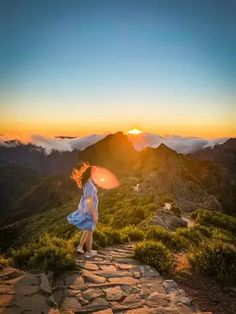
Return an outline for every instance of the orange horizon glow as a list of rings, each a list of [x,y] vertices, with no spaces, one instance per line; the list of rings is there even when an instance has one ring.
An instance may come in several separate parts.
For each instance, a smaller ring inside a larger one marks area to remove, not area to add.
[[[168,127],[164,128],[164,127],[158,129],[156,128],[148,128],[143,131],[132,129],[128,131],[120,128],[110,128],[109,130],[105,130],[105,128],[97,128],[95,129],[89,128],[78,130],[80,129],[71,129],[69,130],[64,128],[58,129],[57,128],[49,129],[39,128],[22,130],[6,129],[8,130],[0,128],[0,138],[7,139],[17,139],[25,143],[30,142],[32,135],[40,135],[45,137],[52,138],[57,137],[55,136],[82,137],[87,136],[93,134],[104,134],[115,133],[120,131],[127,135],[140,135],[143,133],[150,133],[157,134],[161,136],[176,135],[180,136],[193,137],[201,137],[209,139],[220,138],[236,138],[236,129],[222,130],[221,132],[217,127],[212,130],[206,128],[206,130],[199,130],[193,128],[189,130],[184,128],[180,131],[176,128],[168,129]]]

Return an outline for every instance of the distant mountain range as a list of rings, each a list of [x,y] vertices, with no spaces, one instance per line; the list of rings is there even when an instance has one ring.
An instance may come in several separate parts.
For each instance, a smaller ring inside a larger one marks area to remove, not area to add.
[[[176,151],[184,154],[193,153],[197,151],[208,147],[212,147],[216,144],[221,144],[225,142],[228,138],[222,138],[208,139],[197,137],[186,137],[174,135],[159,136],[161,135],[146,132],[142,132],[139,134],[126,133],[129,140],[133,145],[136,150],[140,151],[145,148],[148,147],[156,148],[162,143]],[[29,142],[32,144],[45,148],[47,154],[53,150],[64,151],[81,150],[95,143],[109,135],[108,133],[106,134],[93,134],[86,136],[82,137],[70,136],[65,136],[61,135],[53,137],[49,137],[41,135],[32,135]],[[0,146],[11,146],[18,145],[20,142],[17,140],[4,140],[4,136],[0,137]]]
[[[10,145],[0,146],[0,165],[1,169],[0,186],[0,214],[1,218],[0,225],[5,225],[57,206],[75,197],[77,189],[69,178],[71,170],[83,161],[87,161],[94,165],[98,165],[108,168],[120,179],[131,177],[136,177],[140,183],[140,193],[151,192],[157,198],[164,194],[170,195],[178,207],[185,212],[191,212],[199,208],[206,208],[214,210],[222,210],[226,212],[236,214],[236,183],[234,172],[230,170],[235,168],[236,163],[235,154],[235,147],[236,139],[230,139],[226,142],[211,149],[206,149],[187,156],[177,152],[162,144],[156,148],[148,147],[138,152],[133,146],[128,137],[121,132],[109,135],[84,149],[64,152],[53,151],[48,155],[43,148],[30,144],[14,143]]]
[[[225,169],[230,175],[234,175],[234,176],[236,180],[236,138],[232,138],[230,139],[229,139],[224,143],[220,145],[215,145],[214,147],[210,148],[209,147],[195,152],[196,153],[189,154],[189,157],[193,159],[204,160],[210,161],[220,166],[220,167]]]

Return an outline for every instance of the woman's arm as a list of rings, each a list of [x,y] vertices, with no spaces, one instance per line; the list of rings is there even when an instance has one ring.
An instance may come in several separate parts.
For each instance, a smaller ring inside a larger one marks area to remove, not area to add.
[[[88,197],[87,199],[87,203],[91,214],[95,223],[99,222],[98,221],[98,216],[94,207],[94,205],[92,197]]]

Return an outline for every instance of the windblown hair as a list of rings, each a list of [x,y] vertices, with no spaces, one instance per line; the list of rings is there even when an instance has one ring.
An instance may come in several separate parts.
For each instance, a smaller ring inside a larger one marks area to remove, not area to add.
[[[78,169],[74,168],[71,175],[71,179],[73,179],[75,181],[79,188],[82,188],[86,183],[91,176],[92,167],[87,163],[83,162],[83,165]]]

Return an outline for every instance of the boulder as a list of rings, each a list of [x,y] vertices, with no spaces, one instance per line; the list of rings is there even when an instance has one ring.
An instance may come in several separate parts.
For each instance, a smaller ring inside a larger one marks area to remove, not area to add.
[[[150,222],[149,220],[149,225],[157,225],[165,228],[171,231],[174,231],[182,227],[187,227],[187,222],[181,218],[174,215],[174,213],[166,209],[162,208],[159,208],[155,216],[151,218]]]

